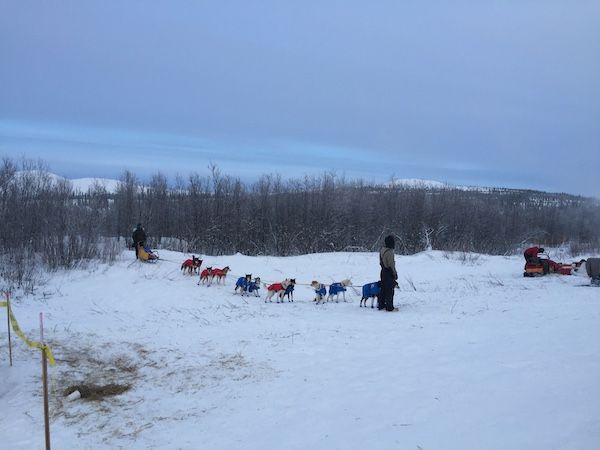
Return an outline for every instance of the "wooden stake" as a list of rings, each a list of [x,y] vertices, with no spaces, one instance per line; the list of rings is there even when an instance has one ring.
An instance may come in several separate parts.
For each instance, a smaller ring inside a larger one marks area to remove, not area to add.
[[[7,305],[7,325],[8,335],[9,353],[9,357],[10,365],[12,368],[12,347],[11,336],[10,315],[10,296],[8,291],[5,292],[5,293]]]
[[[46,450],[50,450],[50,434],[49,413],[48,390],[47,363],[47,357],[45,349],[46,348],[42,348],[42,367],[43,389],[44,413],[45,435],[45,446]],[[45,347],[43,332],[43,313],[40,313],[40,328],[41,344]]]

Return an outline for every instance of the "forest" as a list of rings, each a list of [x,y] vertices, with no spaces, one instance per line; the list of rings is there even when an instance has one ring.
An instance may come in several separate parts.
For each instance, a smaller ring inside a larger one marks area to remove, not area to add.
[[[111,192],[98,182],[86,192],[77,192],[69,181],[52,177],[43,161],[15,160],[4,158],[0,170],[0,257],[2,261],[0,277],[13,285],[24,286],[34,277],[34,271],[73,267],[84,261],[110,261],[131,244],[131,233],[137,223],[143,223],[152,247],[202,254],[293,255],[322,252],[378,250],[387,234],[396,235],[398,254],[411,254],[428,249],[495,254],[514,254],[530,243],[552,246],[570,245],[574,253],[600,249],[600,200],[569,194],[499,188],[476,189],[472,188],[412,186],[388,182],[378,184],[346,179],[333,172],[287,179],[277,174],[266,174],[251,183],[222,173],[216,165],[209,165],[208,175],[191,174],[171,181],[159,171],[144,183],[128,169],[121,174],[116,191]]]

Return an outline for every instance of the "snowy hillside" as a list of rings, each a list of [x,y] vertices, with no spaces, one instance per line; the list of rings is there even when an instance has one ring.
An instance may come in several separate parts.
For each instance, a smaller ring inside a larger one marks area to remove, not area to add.
[[[102,178],[79,178],[75,179],[69,179],[73,186],[74,190],[79,192],[86,193],[91,188],[96,186],[100,186],[104,188],[109,193],[115,193],[117,189],[120,182],[118,180]]]
[[[350,288],[345,302],[314,305],[312,289],[305,285],[296,286],[295,303],[265,303],[263,299],[233,295],[235,277],[250,273],[270,282],[293,276],[301,284],[315,279],[327,283],[350,277],[356,285],[378,280],[377,253],[333,253],[287,257],[205,256],[203,266],[231,266],[232,272],[223,285],[202,286],[179,270],[181,261],[190,255],[164,251],[156,265],[135,262],[132,252],[125,252],[117,264],[55,274],[31,297],[17,297],[12,308],[26,334],[38,337],[38,312],[46,313],[46,335],[58,361],[50,370],[53,448],[67,449],[405,449],[412,450],[459,449],[594,449],[600,441],[600,326],[600,289],[587,287],[587,277],[553,275],[535,279],[523,279],[521,258],[447,254],[432,252],[397,258],[401,290],[395,294],[400,311],[392,314],[358,306],[359,296]],[[6,328],[0,328],[0,433],[3,449],[43,448],[43,428],[39,355],[13,336],[14,368],[8,365]],[[64,390],[71,385],[102,385],[111,383],[129,390],[102,400],[65,401]]]
[[[29,171],[19,171],[16,173],[17,177],[22,177],[28,175],[40,176],[42,173],[46,175],[55,183],[61,181],[67,181],[71,183],[74,191],[82,193],[87,193],[89,189],[95,186],[101,186],[109,193],[115,193],[120,182],[118,180],[105,178],[83,178],[69,179],[50,172],[41,172],[37,170],[31,170]]]
[[[415,178],[405,178],[401,179],[395,179],[389,183],[389,186],[399,186],[407,188],[424,188],[441,189],[450,187],[451,185],[437,181]]]

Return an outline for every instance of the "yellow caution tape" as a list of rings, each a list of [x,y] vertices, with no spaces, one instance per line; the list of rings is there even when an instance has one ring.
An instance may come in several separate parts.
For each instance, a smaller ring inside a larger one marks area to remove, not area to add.
[[[48,359],[49,365],[55,365],[55,360],[51,350],[49,346],[29,339],[23,332],[20,327],[12,311],[12,307],[8,310],[10,322],[15,333],[31,348],[36,348],[40,349],[44,351]],[[0,307],[7,307],[7,302],[0,302]]]

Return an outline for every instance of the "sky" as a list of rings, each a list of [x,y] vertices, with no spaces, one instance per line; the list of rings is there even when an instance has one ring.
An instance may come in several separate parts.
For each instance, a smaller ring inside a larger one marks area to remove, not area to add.
[[[72,178],[92,176],[118,178],[126,168],[143,178],[159,172],[169,176],[207,173],[211,162],[223,172],[250,181],[264,173],[279,173],[288,178],[331,171],[348,177],[383,183],[393,178],[421,178],[457,184],[524,188],[600,196],[600,2],[595,0],[413,1],[214,1],[74,1],[48,2],[0,0],[0,157],[43,159],[54,173]]]

